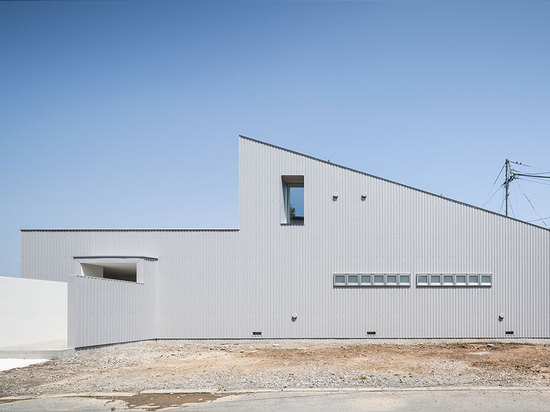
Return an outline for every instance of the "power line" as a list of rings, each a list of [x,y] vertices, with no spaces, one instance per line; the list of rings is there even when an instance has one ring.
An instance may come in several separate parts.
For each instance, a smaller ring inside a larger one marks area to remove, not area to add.
[[[504,165],[506,172],[505,180],[503,184],[505,187],[505,215],[508,216],[509,207],[511,208],[512,205],[509,197],[510,195],[510,183],[515,180],[522,180],[539,183],[540,184],[547,184],[542,182],[536,182],[537,179],[550,179],[550,177],[547,172],[535,173],[522,173],[522,171],[512,168],[510,164],[513,164],[532,168],[532,166],[524,164],[520,162],[513,161],[506,159]],[[532,204],[532,203],[520,187],[518,181],[518,186],[527,200],[538,215],[538,213]]]
[[[502,187],[503,185],[502,183],[496,190],[482,206],[482,208],[485,207],[485,206],[494,196]]]
[[[514,217],[516,217],[513,207],[512,203],[514,202],[510,202],[510,206],[512,217],[516,218]]]
[[[549,219],[550,219],[550,217],[548,217],[544,218],[538,219],[527,221],[529,223],[539,221],[543,220],[542,221]]]
[[[503,199],[499,208],[498,214],[499,213],[500,213],[504,204],[505,197],[504,199],[503,197]]]
[[[542,219],[540,214],[539,214],[530,200],[524,192],[518,182],[518,187],[525,197],[538,217],[541,218],[542,222],[546,227],[550,229],[544,220],[545,219]]]
[[[495,180],[493,184],[493,186],[495,185],[499,178],[502,173],[502,172],[504,169],[505,165],[503,165],[500,170],[500,171]]]
[[[501,174],[504,169],[505,165],[503,165],[500,170],[491,188],[488,193],[488,195],[490,194],[492,189],[495,185],[500,177]],[[490,201],[503,185],[501,184],[497,189],[487,200],[482,206],[482,208]]]
[[[522,180],[525,181],[539,184],[544,185],[550,186],[550,183],[543,182],[530,179],[521,177],[523,178],[518,178],[518,180]]]
[[[533,166],[528,165],[524,165],[524,166],[535,169],[542,170],[546,170],[544,169]],[[550,172],[546,171],[540,173],[544,174],[550,174]]]
[[[543,178],[550,179],[550,176],[543,176],[539,174],[532,174],[516,173],[512,173],[516,176],[521,176],[537,178]],[[513,172],[516,172],[514,169]]]

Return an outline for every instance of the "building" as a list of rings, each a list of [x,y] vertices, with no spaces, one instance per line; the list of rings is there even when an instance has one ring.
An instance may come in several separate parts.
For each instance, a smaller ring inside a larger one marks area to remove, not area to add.
[[[28,278],[68,283],[68,345],[77,347],[160,338],[550,338],[550,231],[503,215],[245,137],[239,137],[239,229],[141,229],[21,230],[21,276]]]

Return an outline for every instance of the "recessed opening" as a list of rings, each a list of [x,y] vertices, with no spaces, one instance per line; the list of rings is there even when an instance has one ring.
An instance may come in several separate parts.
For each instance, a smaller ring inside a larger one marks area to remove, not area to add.
[[[282,176],[283,189],[285,212],[286,223],[291,224],[304,224],[304,176]]]
[[[376,333],[376,331],[367,331],[367,335],[375,335]]]
[[[135,282],[137,281],[137,263],[99,263],[97,264],[81,263],[82,273],[86,276],[96,277],[126,281]]]
[[[254,336],[261,336],[262,334],[262,332],[260,331],[253,331],[252,334]]]
[[[514,333],[514,331],[509,330],[504,332],[506,333],[504,334],[509,335],[513,335]]]

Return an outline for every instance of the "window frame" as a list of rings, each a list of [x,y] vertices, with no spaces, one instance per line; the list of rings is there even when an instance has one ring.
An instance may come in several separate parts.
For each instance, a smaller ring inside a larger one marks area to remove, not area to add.
[[[467,286],[468,284],[468,275],[466,274],[454,274],[454,282],[455,286]],[[459,276],[462,277],[464,277],[464,282],[460,282],[459,284],[458,278]]]
[[[416,287],[442,287],[446,288],[453,287],[493,287],[493,274],[489,273],[420,273],[416,273]],[[477,276],[478,278],[478,283],[470,282],[470,277]],[[435,277],[440,276],[440,283],[433,282],[431,277]],[[460,276],[464,276],[464,282],[458,282],[456,278]],[[420,282],[420,278],[425,276],[427,277],[427,283]],[[483,282],[482,280],[483,276],[489,277],[489,282]],[[452,282],[444,279],[452,276]]]
[[[411,283],[411,275],[409,274],[398,274],[398,285],[401,286],[405,286],[410,287]],[[409,279],[405,282],[402,281],[403,277],[407,277]]]
[[[339,273],[333,273],[333,287],[374,287],[407,288],[411,286],[411,274],[407,273],[365,273],[355,272],[343,273],[337,272]],[[388,276],[395,276],[396,278],[395,282],[388,283]],[[349,276],[357,276],[357,282],[349,282]],[[344,276],[344,282],[336,282],[336,277]],[[382,277],[382,283],[375,283],[375,277]],[[367,282],[363,281],[363,277],[365,277],[369,280]],[[407,281],[403,281],[404,277],[408,279]]]
[[[347,284],[347,278],[346,274],[338,273],[334,273],[333,278],[333,286],[341,287],[342,286],[346,286]],[[336,278],[342,276],[343,276],[344,280],[343,283],[336,282]]]
[[[429,286],[429,274],[417,274],[416,279],[416,285],[419,286]],[[426,281],[424,282],[423,283],[420,279],[420,277],[426,277]]]
[[[281,178],[282,182],[283,200],[283,214],[281,224],[286,225],[303,226],[305,223],[305,180],[304,175],[282,175]],[[302,188],[304,191],[304,209],[303,216],[299,216],[303,219],[294,220],[290,218],[290,188]]]
[[[74,269],[76,276],[90,277],[119,282],[126,282],[130,283],[143,284],[146,270],[144,266],[158,261],[158,257],[145,256],[123,255],[108,255],[100,256],[90,255],[88,256],[73,256]],[[104,270],[110,266],[118,265],[125,265],[123,266],[134,265],[135,280],[121,279],[105,276]],[[101,275],[97,274],[87,274],[88,270],[91,266],[102,268]]]

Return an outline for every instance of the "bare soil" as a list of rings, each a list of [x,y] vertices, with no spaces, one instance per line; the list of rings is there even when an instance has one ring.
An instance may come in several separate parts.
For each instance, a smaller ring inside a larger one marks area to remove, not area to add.
[[[550,387],[550,345],[502,343],[450,343],[386,344],[304,341],[250,342],[236,341],[224,343],[175,341],[144,342],[111,346],[97,349],[80,351],[72,358],[0,372],[0,396],[103,392],[138,392],[149,389],[176,389],[217,393],[263,389],[351,387],[399,388],[404,387],[503,386]]]

